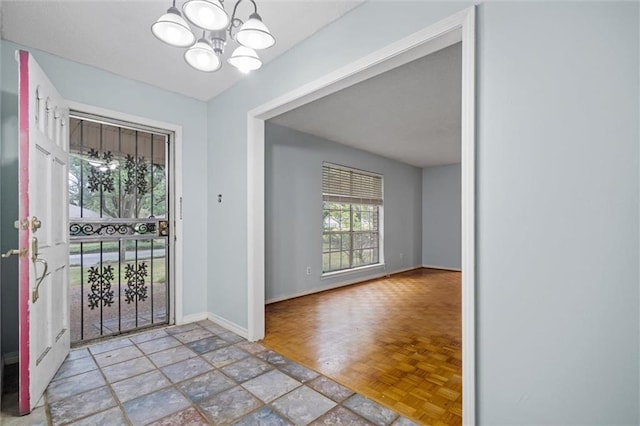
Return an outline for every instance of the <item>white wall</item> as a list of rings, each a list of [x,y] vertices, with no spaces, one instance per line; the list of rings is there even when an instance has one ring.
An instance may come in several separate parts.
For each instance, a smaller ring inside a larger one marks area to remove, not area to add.
[[[421,169],[278,125],[267,123],[265,130],[265,196],[266,200],[265,221],[265,234],[266,300],[280,299],[320,290],[356,280],[364,280],[372,277],[421,266]],[[367,271],[322,278],[322,165],[324,161],[382,174],[384,187],[384,250],[385,268],[378,267]],[[311,267],[311,275],[306,274],[307,266]]]
[[[206,103],[117,76],[108,72],[73,62],[35,50],[29,49],[64,98],[78,102],[183,126],[183,142],[182,140],[184,180],[183,196],[184,240],[184,298],[183,309],[185,315],[206,312],[207,242],[202,236],[207,230],[206,172],[207,168]],[[17,216],[17,64],[13,53],[21,46],[2,40],[2,150],[1,165],[2,233],[1,250],[5,251],[17,245],[17,232],[12,225]],[[12,260],[3,260],[2,277],[2,296],[3,352],[8,353],[17,350],[17,263],[14,256]]]
[[[432,167],[426,167],[422,169],[422,265],[428,267],[437,267],[455,269],[461,269],[461,168],[460,164]]]
[[[639,272],[638,227],[639,173],[638,3],[615,3],[491,2],[477,6],[477,219],[476,296],[478,420],[480,424],[637,424],[639,420]],[[210,310],[246,328],[247,323],[246,130],[247,111],[462,9],[470,3],[378,1],[363,4],[208,103],[209,158],[209,254],[208,306]],[[225,203],[216,204],[217,193],[225,193]]]

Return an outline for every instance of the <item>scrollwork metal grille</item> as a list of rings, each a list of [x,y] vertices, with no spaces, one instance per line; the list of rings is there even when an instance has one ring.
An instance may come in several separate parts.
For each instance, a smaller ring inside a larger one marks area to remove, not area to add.
[[[96,160],[96,162],[100,162],[98,166],[91,165],[87,183],[89,191],[96,192],[101,190],[104,192],[113,192],[115,188],[114,185],[114,180],[111,168],[111,163],[113,160],[113,155],[110,151],[104,152],[101,159],[98,151],[94,149],[90,149],[89,153],[89,157]]]
[[[111,283],[115,278],[113,266],[112,265],[100,267],[98,266],[89,268],[88,273],[88,281],[91,285],[91,292],[88,296],[89,308],[93,310],[93,309],[104,306],[111,306],[114,301],[114,292],[111,287]]]
[[[155,235],[157,228],[156,223],[103,223],[75,222],[70,224],[69,229],[70,235],[72,239],[80,237],[99,236],[130,236]]]
[[[127,176],[124,185],[126,193],[131,194],[136,190],[138,194],[147,194],[149,187],[147,180],[147,176],[148,170],[147,165],[144,161],[144,157],[138,157],[137,159],[130,155],[127,154],[124,167],[127,172]]]
[[[126,302],[130,304],[131,302],[143,301],[147,299],[147,287],[145,282],[148,275],[146,263],[143,262],[138,264],[127,264],[125,267],[125,278],[127,281],[127,287],[125,291]]]

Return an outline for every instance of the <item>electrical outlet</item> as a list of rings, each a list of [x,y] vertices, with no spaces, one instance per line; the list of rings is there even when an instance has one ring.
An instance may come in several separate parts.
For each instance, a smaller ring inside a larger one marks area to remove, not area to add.
[[[311,275],[312,271],[311,267],[309,265],[306,269],[306,273],[307,275]]]
[[[403,260],[404,256],[404,253],[399,253],[400,260]]]

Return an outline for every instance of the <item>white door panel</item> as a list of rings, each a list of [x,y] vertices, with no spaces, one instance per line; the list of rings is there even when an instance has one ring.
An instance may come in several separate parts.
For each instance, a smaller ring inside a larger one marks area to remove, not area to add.
[[[19,406],[22,414],[30,413],[69,352],[70,342],[68,307],[68,236],[65,229],[68,219],[68,183],[66,178],[68,169],[68,121],[69,111],[66,103],[28,52],[19,50],[17,57],[19,64],[19,135],[20,139],[19,168],[19,234],[20,248],[29,250],[19,259],[20,370]]]

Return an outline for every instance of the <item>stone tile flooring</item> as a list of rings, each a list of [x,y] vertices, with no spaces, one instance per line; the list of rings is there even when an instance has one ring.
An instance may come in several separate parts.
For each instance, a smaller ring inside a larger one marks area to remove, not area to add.
[[[72,351],[48,388],[43,406],[27,417],[2,418],[2,424],[13,425],[50,424],[55,425],[231,425],[414,425],[411,421],[315,372],[255,343],[250,342],[209,321],[145,332],[108,341]]]

